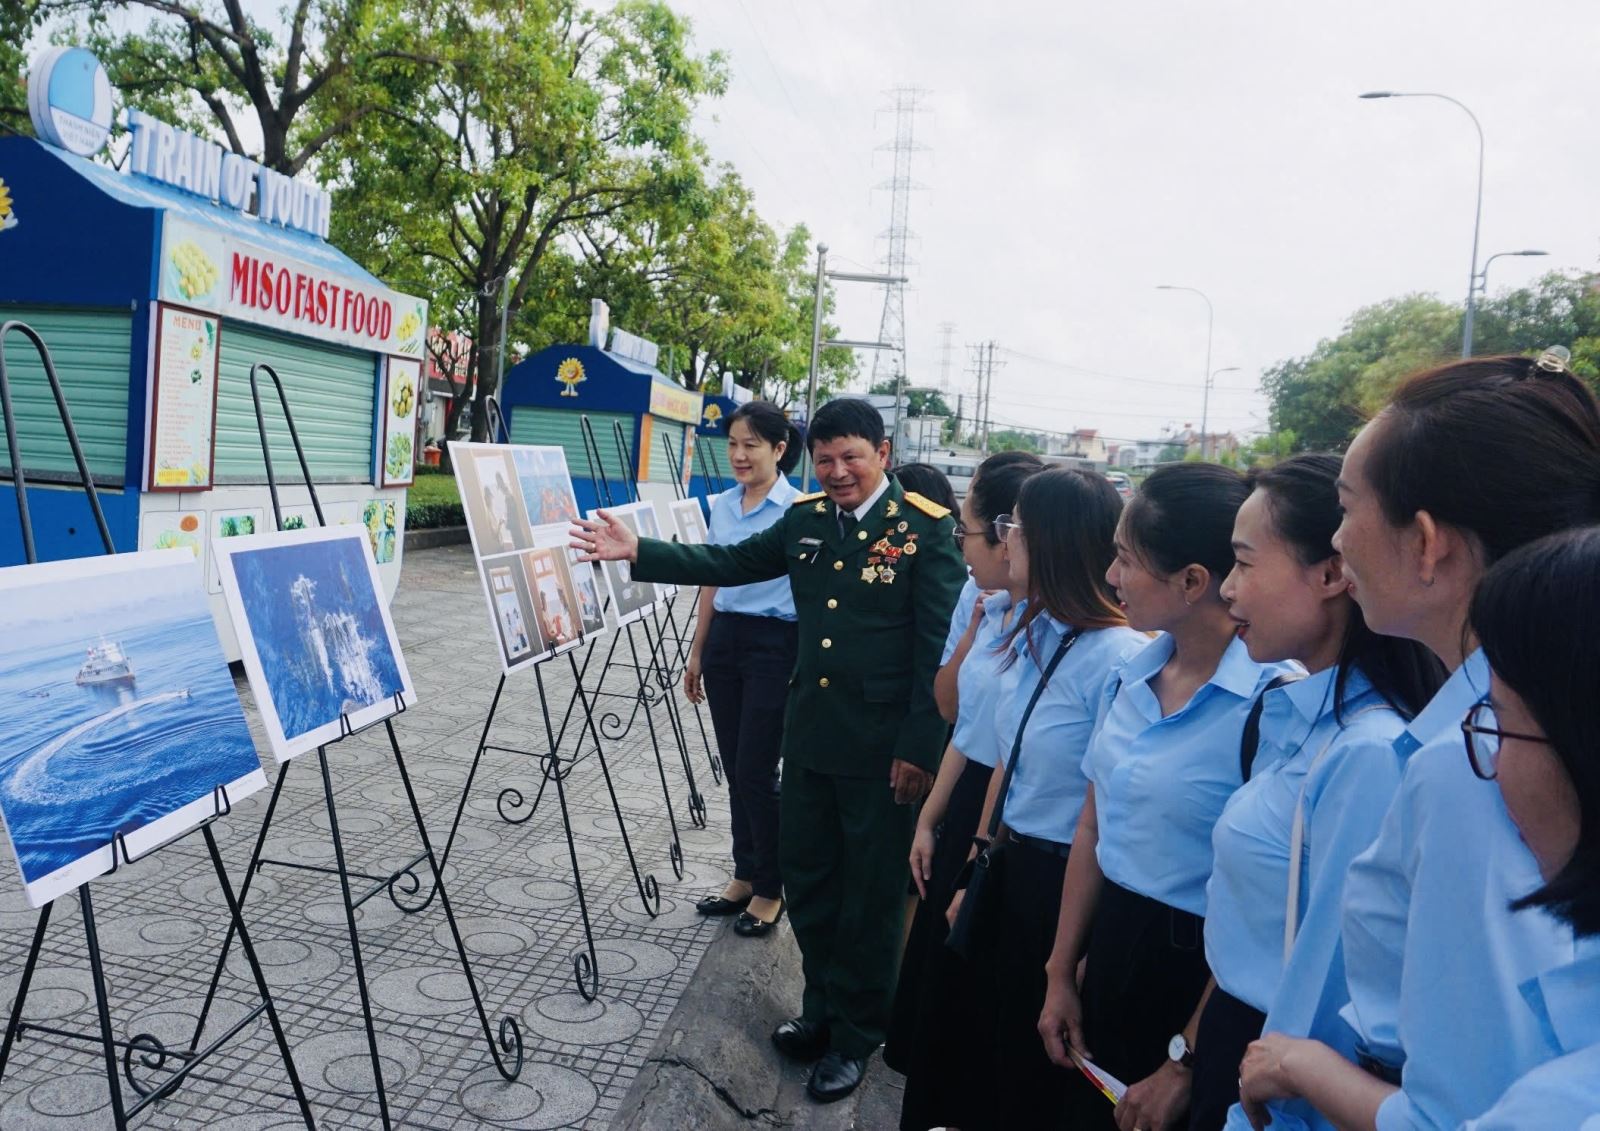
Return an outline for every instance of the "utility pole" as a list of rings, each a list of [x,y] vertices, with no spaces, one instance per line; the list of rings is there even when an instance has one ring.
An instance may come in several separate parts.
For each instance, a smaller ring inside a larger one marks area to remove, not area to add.
[[[928,112],[922,105],[928,91],[913,87],[900,87],[886,92],[892,101],[881,112],[894,114],[893,140],[877,148],[893,154],[893,170],[890,178],[875,187],[890,191],[890,224],[879,236],[887,242],[886,256],[882,260],[887,276],[904,277],[910,264],[907,253],[908,244],[914,235],[908,223],[910,194],[925,187],[911,179],[912,155],[928,148],[915,140],[916,115]],[[874,355],[871,383],[877,385],[880,363],[897,364],[901,376],[907,372],[904,288],[903,282],[886,284],[878,341],[891,346],[889,359],[881,353]]]
[[[941,362],[939,387],[940,391],[947,394],[950,390],[950,375],[953,345],[952,340],[955,327],[955,323],[948,321],[943,321],[939,327],[941,334]]]

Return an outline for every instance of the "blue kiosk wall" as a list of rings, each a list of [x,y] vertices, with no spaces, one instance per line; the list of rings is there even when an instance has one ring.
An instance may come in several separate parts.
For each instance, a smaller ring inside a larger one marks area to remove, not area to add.
[[[600,452],[601,474],[609,481],[613,502],[627,493],[626,483],[657,484],[671,491],[674,463],[679,473],[693,470],[695,427],[701,420],[702,397],[675,384],[657,370],[643,363],[586,345],[553,345],[516,364],[505,375],[500,401],[512,442],[563,447],[579,505],[586,511],[602,504],[602,496],[582,437],[581,418],[587,414]],[[626,465],[614,438],[616,424],[620,422],[633,463]],[[691,493],[704,494],[703,486]]]

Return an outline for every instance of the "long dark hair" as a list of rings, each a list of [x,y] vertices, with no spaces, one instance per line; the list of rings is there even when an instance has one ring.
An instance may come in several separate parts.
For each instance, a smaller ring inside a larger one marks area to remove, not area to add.
[[[1028,571],[1028,603],[1007,636],[1007,647],[1043,613],[1081,630],[1125,626],[1127,621],[1105,576],[1114,556],[1114,534],[1123,505],[1121,497],[1105,476],[1072,468],[1051,468],[1028,477],[1021,485],[1015,506],[1024,520]]]
[[[1273,527],[1301,564],[1311,567],[1336,555],[1331,541],[1342,519],[1336,486],[1342,461],[1335,455],[1312,454],[1293,457],[1269,469],[1252,472],[1247,479],[1248,486],[1265,494]],[[1348,595],[1340,598],[1351,606],[1339,655],[1334,692],[1335,717],[1342,725],[1348,679],[1352,670],[1359,669],[1385,701],[1407,719],[1414,717],[1435,694],[1446,678],[1444,666],[1428,648],[1413,640],[1379,635],[1368,627],[1359,608]]]
[[[804,438],[797,426],[792,423],[776,405],[764,400],[753,400],[739,406],[729,419],[730,435],[732,423],[742,420],[760,438],[775,448],[780,443],[787,444],[786,449],[777,462],[778,473],[786,475],[797,465],[804,449]]]
[[[991,455],[977,466],[969,491],[973,511],[983,522],[981,533],[988,545],[996,545],[1000,540],[993,523],[994,518],[1013,509],[1016,505],[1022,485],[1028,478],[1045,469],[1046,463],[1036,454],[1020,450],[1010,450]]]
[[[1488,572],[1475,593],[1469,621],[1495,674],[1521,698],[1539,725],[1571,781],[1579,802],[1580,830],[1574,855],[1548,883],[1512,904],[1513,909],[1541,907],[1570,923],[1579,935],[1600,935],[1600,699],[1594,692],[1600,684],[1600,648],[1593,631],[1600,620],[1600,528],[1590,527],[1548,536],[1514,551]]]
[[[1366,471],[1389,523],[1397,527],[1410,523],[1418,511],[1475,535],[1484,549],[1486,568],[1515,548],[1547,534],[1600,519],[1600,406],[1587,386],[1563,368],[1545,369],[1538,360],[1520,356],[1502,356],[1459,361],[1417,374],[1404,382],[1378,417]]]
[[[1150,475],[1127,505],[1123,528],[1129,551],[1151,572],[1159,576],[1172,576],[1194,563],[1209,570],[1212,585],[1219,585],[1235,564],[1232,535],[1236,514],[1251,491],[1241,474],[1220,465],[1204,463],[1183,463],[1162,467]]]

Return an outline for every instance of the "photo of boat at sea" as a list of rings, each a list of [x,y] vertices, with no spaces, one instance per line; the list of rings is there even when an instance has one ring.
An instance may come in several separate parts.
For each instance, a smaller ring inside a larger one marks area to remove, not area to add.
[[[266,781],[209,613],[202,568],[188,549],[171,549],[0,569],[0,811],[31,905],[38,907],[112,868],[112,838],[123,832],[129,853],[137,856],[214,814],[214,789],[223,784],[232,803],[264,787]]]
[[[353,731],[393,713],[396,694],[411,706],[416,698],[386,604],[364,526],[311,528],[230,539],[216,543],[223,588],[247,673],[274,755],[282,761],[340,738],[345,722]]]

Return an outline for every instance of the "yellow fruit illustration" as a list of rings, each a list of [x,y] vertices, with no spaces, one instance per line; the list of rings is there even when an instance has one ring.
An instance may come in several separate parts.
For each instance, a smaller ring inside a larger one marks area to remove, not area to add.
[[[196,361],[200,360],[203,354],[203,344],[197,339],[192,346],[190,352],[191,358]]]
[[[219,276],[219,270],[198,244],[186,239],[171,250],[170,261],[178,276],[177,289],[184,298],[193,299],[208,294],[214,287]]]
[[[566,387],[560,395],[574,397],[579,395],[576,388],[578,384],[586,380],[584,368],[581,362],[575,358],[569,358],[560,363],[555,379]]]
[[[396,417],[403,420],[409,416],[414,404],[414,387],[412,381],[408,378],[402,378],[398,383],[395,390],[392,406]]]
[[[396,336],[403,345],[408,343],[416,337],[421,327],[421,319],[416,312],[409,312],[402,318],[396,329]]]

